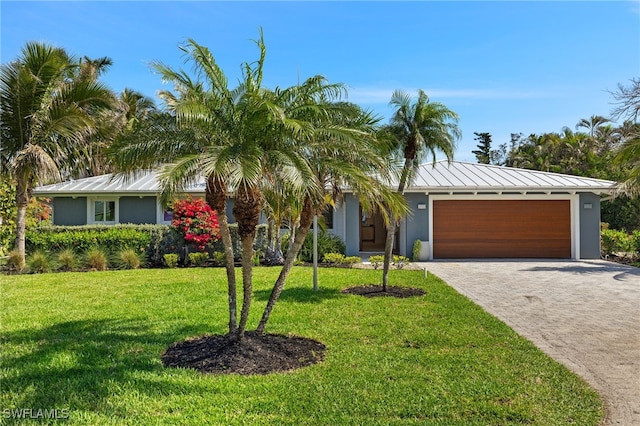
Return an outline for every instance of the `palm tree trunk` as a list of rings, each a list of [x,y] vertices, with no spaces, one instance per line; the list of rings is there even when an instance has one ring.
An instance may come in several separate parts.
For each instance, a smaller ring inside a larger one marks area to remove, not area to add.
[[[392,251],[393,247],[394,237],[396,233],[397,225],[396,220],[393,214],[391,214],[389,220],[389,224],[387,227],[387,233],[385,243],[385,248],[383,266],[383,273],[382,288],[383,292],[387,292],[388,282],[388,275],[390,267],[392,256]]]
[[[237,329],[237,292],[235,272],[233,245],[226,212],[226,186],[223,180],[213,174],[208,176],[205,197],[207,202],[211,208],[217,212],[221,238],[223,243],[225,258],[225,264],[228,286],[229,326],[229,335],[233,335]]]
[[[237,331],[237,303],[236,298],[237,292],[235,272],[235,262],[231,235],[228,223],[226,212],[218,216],[221,237],[223,244],[225,255],[225,264],[228,286],[229,325],[229,334],[231,335]]]
[[[20,179],[18,179],[16,190],[16,204],[17,208],[16,231],[15,249],[17,250],[21,257],[21,264],[24,264],[26,255],[25,239],[26,227],[26,212],[29,201],[29,192],[26,183]]]
[[[264,334],[266,326],[273,308],[278,300],[283,289],[288,275],[311,227],[313,221],[313,217],[316,212],[309,199],[307,199],[301,214],[299,229],[294,238],[293,243],[289,245],[284,264],[275,283],[259,324],[256,330],[259,334]]]
[[[249,186],[245,184],[241,184],[236,193],[236,198],[233,210],[234,216],[238,225],[238,233],[241,241],[242,249],[243,302],[240,316],[240,320],[236,334],[236,339],[241,340],[244,336],[252,300],[252,280],[253,258],[254,252],[253,247],[256,231],[256,227],[259,221],[262,204],[262,194],[258,188]]]
[[[385,247],[383,267],[382,288],[384,293],[387,291],[388,283],[388,277],[392,256],[393,243],[396,232],[397,231],[398,223],[393,214],[390,214],[389,223],[387,227],[387,233],[385,243]],[[405,158],[405,162],[398,186],[397,193],[402,194],[404,191],[411,167],[412,159],[410,158]]]
[[[242,266],[243,288],[243,303],[241,311],[240,320],[236,335],[237,340],[241,340],[243,338],[247,323],[252,300],[252,280],[253,258],[254,251],[253,247],[255,235],[244,236],[241,240],[242,250]]]
[[[273,218],[269,217],[267,221],[267,252],[264,257],[271,256],[275,250],[275,246],[274,233],[275,222]]]

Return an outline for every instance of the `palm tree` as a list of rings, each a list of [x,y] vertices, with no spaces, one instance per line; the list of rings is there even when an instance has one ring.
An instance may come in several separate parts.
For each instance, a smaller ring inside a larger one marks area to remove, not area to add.
[[[29,42],[25,45],[19,58],[7,64],[3,64],[0,70],[0,92],[2,144],[0,148],[0,172],[3,176],[12,175],[16,182],[16,204],[18,212],[16,230],[16,248],[24,259],[25,253],[25,212],[35,185],[51,181],[59,181],[63,175],[71,175],[81,159],[87,159],[87,148],[98,127],[96,117],[101,111],[114,107],[114,97],[112,92],[95,79],[80,71],[88,69],[61,49],[42,43]]]
[[[309,108],[311,104],[305,96],[301,96],[302,104],[292,108],[291,115],[301,114],[314,123],[314,132],[311,138],[299,140],[299,147],[313,166],[313,184],[309,183],[301,192],[302,206],[297,222],[297,229],[291,229],[295,236],[290,242],[283,267],[275,283],[257,329],[257,333],[263,333],[275,305],[284,287],[286,279],[313,223],[313,217],[321,215],[326,208],[341,201],[343,188],[348,187],[357,195],[363,208],[370,211],[379,210],[384,213],[390,211],[397,215],[406,214],[409,210],[403,197],[389,189],[390,177],[386,159],[375,137],[375,125],[380,120],[355,105],[341,102],[330,102],[323,94],[326,89],[322,85],[322,81],[307,81],[302,88],[292,88],[291,90],[311,90],[307,95],[315,92],[318,98],[312,112],[324,111],[323,115],[309,117]]]
[[[397,89],[393,94],[389,104],[396,108],[390,123],[383,131],[392,137],[392,151],[404,161],[397,189],[397,194],[404,194],[406,187],[411,181],[417,169],[426,155],[430,154],[434,163],[436,159],[436,152],[440,151],[444,153],[449,161],[452,161],[457,141],[462,134],[457,126],[458,115],[441,103],[431,102],[424,91],[419,90],[417,100],[413,104],[410,95],[403,91]],[[388,279],[388,273],[392,255],[393,240],[399,223],[399,217],[391,215],[391,219],[388,227],[385,248],[383,274],[383,290],[387,291]]]
[[[597,137],[599,128],[610,122],[610,120],[602,116],[597,115],[593,115],[588,119],[581,119],[576,125],[576,129],[585,128],[588,132],[589,135],[592,139]]]
[[[630,197],[635,197],[640,196],[640,132],[637,126],[636,131],[624,141],[614,159],[615,163],[628,170],[624,180],[618,186],[618,192],[626,195]]]
[[[230,334],[241,340],[245,331],[252,299],[253,242],[263,203],[263,187],[276,177],[276,169],[293,185],[311,180],[309,164],[299,151],[292,149],[292,137],[301,137],[311,129],[306,123],[289,119],[279,104],[276,93],[262,87],[262,72],[266,50],[261,33],[256,43],[260,51],[260,57],[256,62],[242,64],[243,75],[240,83],[235,89],[229,89],[226,77],[207,48],[190,39],[182,48],[198,74],[206,77],[206,82],[193,81],[186,72],[174,70],[160,63],[155,63],[154,68],[162,75],[164,80],[174,84],[176,93],[162,92],[161,96],[175,115],[179,124],[190,127],[198,139],[205,141],[196,153],[180,158],[163,172],[163,185],[167,194],[173,193],[200,173],[208,177],[208,199],[221,201],[230,189],[235,194],[233,213],[237,223],[242,250],[243,301],[239,322],[235,328],[235,280],[230,277],[233,267],[233,254],[230,237],[225,236],[226,217],[221,205],[216,208],[219,215],[229,280]]]
[[[78,164],[73,174],[74,178],[99,175],[116,172],[114,161],[109,160],[109,151],[111,146],[117,143],[118,139],[127,138],[125,134],[131,131],[136,124],[156,112],[155,104],[153,100],[136,91],[126,88],[118,97],[114,108],[100,112],[96,120],[98,125],[97,130],[92,138],[92,143],[88,145],[85,157],[91,159]]]
[[[192,116],[183,110],[181,102],[187,102],[186,97],[172,99],[170,93],[164,93],[163,97],[167,99],[170,113],[151,109],[143,114],[136,113],[136,117],[131,118],[129,128],[117,138],[108,151],[108,155],[118,174],[127,177],[134,175],[140,170],[160,169],[165,172],[161,202],[166,206],[173,200],[174,196],[203,174],[201,168],[205,161],[204,154],[218,140],[214,137],[215,129],[210,128],[206,114],[199,116]],[[236,299],[236,284],[233,247],[226,210],[226,202],[228,190],[226,182],[220,174],[211,173],[206,176],[205,198],[210,207],[217,212],[220,229],[220,234],[225,252],[225,264],[228,284],[229,312],[229,335],[237,331]],[[187,92],[186,87],[176,83],[183,92]],[[178,111],[181,118],[177,121]]]
[[[156,111],[155,103],[154,100],[137,91],[127,88],[125,88],[119,97],[120,102],[124,105],[126,110],[125,115],[126,123],[129,128],[135,123],[148,117],[152,113]]]

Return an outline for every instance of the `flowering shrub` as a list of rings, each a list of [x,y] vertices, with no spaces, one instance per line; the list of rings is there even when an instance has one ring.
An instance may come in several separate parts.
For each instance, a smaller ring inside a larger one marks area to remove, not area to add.
[[[212,240],[218,240],[219,226],[217,215],[203,199],[193,199],[190,197],[183,200],[175,200],[173,207],[173,216],[172,225],[177,232],[181,234],[186,243],[195,245],[200,250],[204,250],[207,244]]]

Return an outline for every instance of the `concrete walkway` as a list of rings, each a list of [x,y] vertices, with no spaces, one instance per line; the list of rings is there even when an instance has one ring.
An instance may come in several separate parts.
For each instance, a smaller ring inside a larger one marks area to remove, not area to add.
[[[640,269],[603,261],[433,261],[419,265],[441,278],[454,288],[503,321],[546,353],[582,377],[596,389],[604,399],[607,410],[604,425],[640,425]]]

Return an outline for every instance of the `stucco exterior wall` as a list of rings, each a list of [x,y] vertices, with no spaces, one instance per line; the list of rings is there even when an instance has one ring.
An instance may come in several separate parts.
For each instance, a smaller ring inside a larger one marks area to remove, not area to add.
[[[146,196],[142,198],[138,197],[125,197],[119,197],[119,223],[144,224],[155,224],[157,220],[157,215],[156,208],[157,204],[156,197],[152,196]]]
[[[583,259],[600,259],[600,196],[592,193],[581,193],[576,196],[578,200],[574,217],[578,222],[573,230],[578,232],[578,256]],[[412,254],[413,245],[416,240],[427,241],[431,239],[429,232],[430,197],[420,193],[406,193],[408,203],[413,213],[402,221],[399,234],[400,253],[408,256]],[[358,198],[351,194],[346,194],[343,202],[335,208],[332,233],[342,238],[345,243],[347,255],[365,256],[360,252],[360,237],[359,232],[361,219]],[[156,223],[158,218],[156,197],[152,196],[127,196],[119,198],[119,223]],[[87,221],[87,197],[54,197],[53,202],[53,224],[58,225],[85,225]],[[227,212],[230,222],[234,222],[232,211],[234,201],[230,198],[227,203]],[[262,216],[260,222],[264,223],[266,219]]]
[[[585,259],[599,259],[601,255],[600,244],[600,223],[601,219],[600,202],[600,197],[592,193],[581,193],[579,195],[580,241],[580,258]]]
[[[345,216],[345,224],[343,240],[344,240],[346,247],[346,253],[348,256],[359,255],[359,227],[361,219],[359,209],[359,202],[357,198],[351,194],[346,194],[344,202]]]
[[[326,229],[329,233],[337,236],[344,241],[345,229],[345,217],[346,211],[345,206],[343,202],[337,204],[332,211],[333,219],[333,227]]]
[[[81,197],[73,198],[71,197],[55,197],[53,200],[53,225],[67,226],[86,225],[87,223],[87,197]]]
[[[406,256],[411,258],[413,250],[413,245],[416,240],[429,241],[429,200],[427,195],[415,193],[406,194],[407,202],[413,213],[405,219],[404,231],[404,252]],[[401,243],[403,242],[401,237]]]

